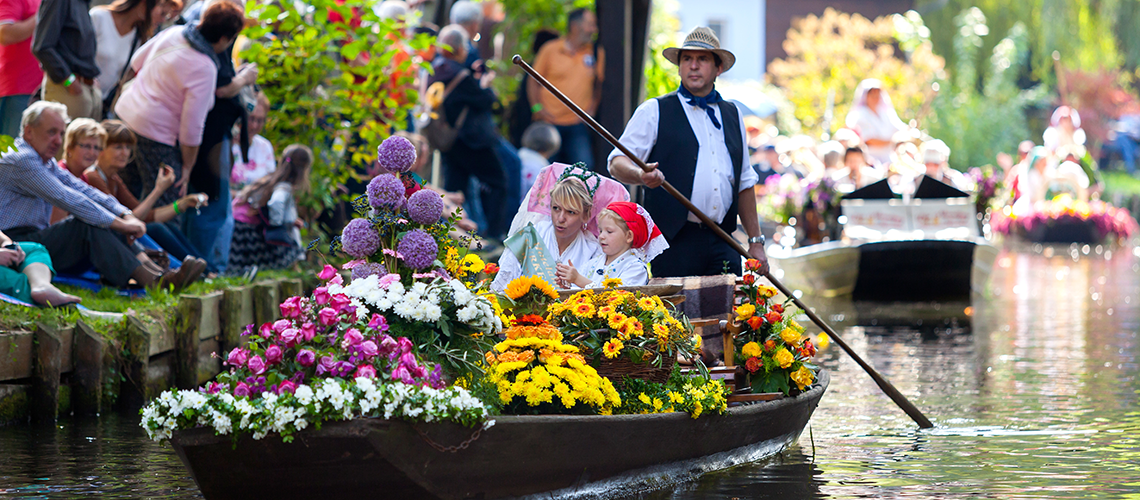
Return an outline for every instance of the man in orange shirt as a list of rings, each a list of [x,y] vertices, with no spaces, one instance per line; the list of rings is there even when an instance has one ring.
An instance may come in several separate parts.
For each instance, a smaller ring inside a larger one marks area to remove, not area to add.
[[[534,68],[570,99],[592,116],[596,113],[601,94],[601,83],[603,79],[604,53],[600,48],[595,49],[594,38],[598,31],[595,13],[585,9],[576,9],[568,15],[568,28],[566,36],[543,45],[536,56]],[[534,120],[554,124],[561,135],[561,148],[550,160],[574,165],[577,162],[592,163],[591,131],[572,111],[534,80],[530,79],[527,84]]]

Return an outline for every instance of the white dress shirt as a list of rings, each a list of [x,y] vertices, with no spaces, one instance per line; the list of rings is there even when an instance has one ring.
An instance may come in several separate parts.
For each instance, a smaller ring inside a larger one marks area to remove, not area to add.
[[[737,195],[732,189],[734,167],[725,142],[723,130],[715,127],[704,109],[687,103],[678,93],[675,98],[679,99],[699,145],[693,188],[690,198],[694,205],[715,221],[722,221]],[[650,99],[638,106],[620,138],[621,143],[642,160],[646,160],[656,143],[659,118],[659,105],[657,99]],[[738,127],[741,133],[742,157],[739,192],[751,190],[758,181],[758,175],[751,166],[746,145],[747,140],[745,127],[741,118]],[[624,153],[615,148],[608,157],[608,162]],[[723,124],[719,106],[713,106],[718,121]],[[699,222],[698,218],[690,213],[687,219],[692,222]],[[738,107],[738,116],[743,116]]]

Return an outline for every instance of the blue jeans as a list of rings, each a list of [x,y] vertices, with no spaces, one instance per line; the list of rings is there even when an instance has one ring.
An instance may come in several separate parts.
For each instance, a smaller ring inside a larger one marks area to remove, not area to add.
[[[189,240],[207,262],[207,271],[221,274],[226,270],[234,227],[229,186],[230,169],[232,164],[231,140],[227,139],[222,142],[220,164],[218,198],[208,200],[208,205],[197,211],[186,212],[184,223],[184,231]]]
[[[22,113],[27,107],[29,103],[30,95],[13,95],[0,97],[0,134],[7,135],[14,138],[21,136],[20,124]]]
[[[177,228],[165,223],[147,223],[147,235],[151,237],[157,244],[171,256],[173,260],[183,261],[188,256],[192,256],[201,258],[201,254],[182,232]]]
[[[583,123],[567,126],[555,126],[561,136],[561,149],[551,158],[551,162],[558,162],[572,165],[580,161],[587,165],[587,169],[592,169],[594,160],[592,150],[592,131]]]

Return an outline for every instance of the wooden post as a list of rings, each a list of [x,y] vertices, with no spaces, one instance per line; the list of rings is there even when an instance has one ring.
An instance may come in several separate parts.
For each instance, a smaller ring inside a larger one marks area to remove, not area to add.
[[[78,320],[74,331],[73,350],[72,358],[74,363],[73,378],[75,382],[72,389],[72,406],[76,415],[96,415],[102,412],[103,364],[106,348],[106,343],[99,334],[81,320]]]
[[[303,294],[303,285],[300,278],[295,278],[291,279],[284,279],[279,282],[279,299],[284,300],[293,296],[299,296]]]
[[[34,351],[35,357],[33,375],[34,380],[32,389],[31,414],[33,421],[55,421],[58,415],[60,378],[61,370],[60,357],[62,348],[62,344],[56,331],[41,323],[37,323],[34,335],[35,346]]]
[[[258,326],[264,323],[275,321],[279,316],[280,311],[279,306],[280,302],[279,287],[277,282],[264,282],[253,285],[254,323]]]
[[[201,322],[203,314],[203,305],[200,297],[182,295],[179,300],[178,315],[175,325],[175,386],[182,389],[192,389],[197,386],[198,373],[198,351],[199,343],[198,328]]]
[[[243,286],[225,290],[222,301],[220,314],[221,318],[221,341],[222,349],[226,352],[244,344],[244,340],[240,334],[247,325],[254,323],[253,295],[251,288]]]
[[[127,314],[128,325],[125,349],[127,354],[122,370],[125,379],[120,386],[119,406],[126,409],[140,408],[146,403],[146,393],[149,381],[149,362],[150,356],[151,334],[139,319],[132,314]]]

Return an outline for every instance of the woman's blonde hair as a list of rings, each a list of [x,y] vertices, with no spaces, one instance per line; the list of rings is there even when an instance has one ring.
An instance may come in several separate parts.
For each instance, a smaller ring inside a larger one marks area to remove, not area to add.
[[[587,217],[588,219],[593,207],[593,199],[588,190],[582,181],[576,178],[566,178],[559,181],[552,190],[550,194],[551,201],[558,204],[566,209],[575,210]]]
[[[73,146],[83,139],[94,137],[98,139],[101,147],[105,144],[107,136],[107,130],[98,122],[89,118],[78,118],[71,121],[68,125],[65,132],[64,147],[65,153]]]

